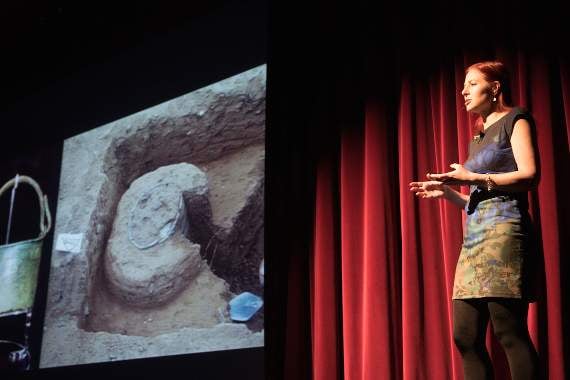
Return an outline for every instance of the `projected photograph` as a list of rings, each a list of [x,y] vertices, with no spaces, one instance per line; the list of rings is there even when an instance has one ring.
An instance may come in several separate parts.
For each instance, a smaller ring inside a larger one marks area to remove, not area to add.
[[[40,367],[52,367],[160,356],[264,346],[263,302],[264,258],[264,179],[266,66],[262,65],[216,83],[73,137],[64,140],[51,262]]]

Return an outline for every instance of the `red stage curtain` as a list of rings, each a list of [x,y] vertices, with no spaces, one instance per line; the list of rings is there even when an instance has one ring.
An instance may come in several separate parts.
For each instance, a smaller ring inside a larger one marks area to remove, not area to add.
[[[339,157],[321,157],[317,167],[314,233],[314,250],[310,270],[312,362],[313,379],[462,379],[462,365],[452,339],[451,298],[454,272],[462,241],[463,216],[460,209],[446,201],[418,200],[408,190],[409,181],[425,178],[425,173],[448,171],[451,163],[465,161],[474,121],[465,111],[460,93],[464,79],[464,68],[475,61],[496,58],[506,62],[512,70],[514,103],[528,108],[535,118],[542,173],[539,189],[531,195],[531,212],[540,232],[542,263],[536,267],[540,299],[529,308],[529,324],[532,338],[539,351],[543,378],[564,379],[564,369],[570,365],[564,360],[563,343],[569,332],[563,324],[563,315],[569,304],[561,282],[570,275],[565,255],[568,251],[568,221],[569,202],[566,194],[570,184],[568,147],[570,139],[570,72],[565,62],[549,57],[521,52],[514,54],[498,50],[492,56],[464,55],[453,58],[432,69],[401,74],[399,103],[392,108],[370,94],[364,108],[365,120],[361,128],[341,130]],[[489,331],[488,344],[498,379],[507,378],[508,366],[501,349]],[[389,117],[395,111],[397,118]]]

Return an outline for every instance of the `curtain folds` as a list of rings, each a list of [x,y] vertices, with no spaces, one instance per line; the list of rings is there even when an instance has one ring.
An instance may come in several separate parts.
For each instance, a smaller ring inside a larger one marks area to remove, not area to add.
[[[534,343],[538,349],[544,378],[562,379],[570,363],[565,361],[564,342],[568,343],[568,329],[562,322],[568,319],[569,299],[562,282],[570,275],[567,228],[570,203],[565,195],[570,183],[568,146],[570,142],[570,71],[566,62],[558,58],[521,51],[515,52],[498,50],[484,54],[463,53],[428,68],[404,71],[398,75],[399,96],[392,104],[369,92],[363,109],[363,123],[357,128],[340,129],[338,150],[319,157],[315,184],[314,247],[309,267],[310,285],[312,375],[314,379],[462,379],[461,360],[453,344],[451,298],[455,268],[462,241],[464,216],[459,208],[443,200],[418,200],[408,190],[408,182],[424,179],[427,172],[448,172],[450,163],[466,161],[468,143],[473,134],[474,119],[466,113],[459,90],[463,84],[465,66],[476,61],[495,58],[504,61],[511,68],[514,103],[529,108],[535,119],[541,169],[541,180],[537,190],[530,195],[531,211],[540,235],[541,259],[535,270],[540,298],[529,309],[529,326]],[[508,368],[503,352],[489,331],[487,343],[494,363],[497,378],[505,378]]]

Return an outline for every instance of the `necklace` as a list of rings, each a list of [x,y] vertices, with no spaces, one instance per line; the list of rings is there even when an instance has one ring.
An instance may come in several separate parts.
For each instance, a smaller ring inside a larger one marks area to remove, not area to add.
[[[480,133],[474,136],[473,139],[476,144],[480,144],[483,139],[485,135],[485,133],[484,132],[480,132]]]

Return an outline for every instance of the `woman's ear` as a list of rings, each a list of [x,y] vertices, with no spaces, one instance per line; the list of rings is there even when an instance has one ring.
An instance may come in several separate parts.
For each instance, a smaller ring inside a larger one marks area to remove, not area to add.
[[[491,84],[492,91],[494,95],[498,95],[500,90],[500,82],[498,81],[493,81]]]

